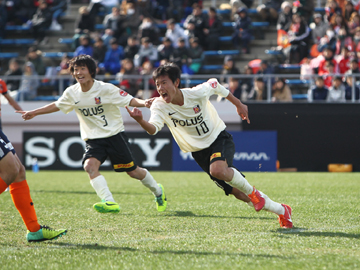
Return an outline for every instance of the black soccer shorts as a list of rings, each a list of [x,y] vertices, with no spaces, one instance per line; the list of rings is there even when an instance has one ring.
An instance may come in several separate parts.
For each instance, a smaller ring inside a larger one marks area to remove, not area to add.
[[[192,152],[192,156],[199,165],[210,177],[215,183],[218,187],[222,188],[227,196],[232,193],[233,187],[228,184],[224,181],[215,178],[210,175],[210,164],[218,160],[226,160],[229,167],[233,167],[233,159],[235,152],[235,146],[232,135],[225,130],[223,130],[219,135],[215,141],[207,148],[196,152]]]
[[[6,156],[9,152],[13,152],[11,153],[15,154],[15,150],[13,146],[9,140],[8,139],[6,135],[0,129],[0,160]]]
[[[107,138],[95,139],[90,139],[86,141],[85,154],[84,152],[82,163],[84,164],[85,160],[91,157],[95,158],[101,162],[101,164],[108,158],[109,158],[113,167],[114,171],[119,172],[127,171],[132,171],[137,168],[137,164],[132,154],[128,140],[128,138],[124,132],[121,132],[113,136]]]

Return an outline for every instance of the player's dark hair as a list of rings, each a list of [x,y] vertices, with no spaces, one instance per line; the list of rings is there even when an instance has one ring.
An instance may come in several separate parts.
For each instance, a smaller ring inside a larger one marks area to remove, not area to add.
[[[154,70],[153,74],[152,74],[154,82],[156,82],[156,79],[160,77],[161,76],[168,76],[170,80],[171,80],[174,84],[176,80],[179,79],[179,83],[178,88],[180,88],[181,82],[181,72],[179,68],[176,64],[171,62],[161,66]]]
[[[87,67],[92,78],[95,78],[97,65],[95,61],[91,56],[83,54],[72,58],[69,62],[69,67],[68,69],[71,75],[72,74],[73,75],[75,66],[85,66]]]

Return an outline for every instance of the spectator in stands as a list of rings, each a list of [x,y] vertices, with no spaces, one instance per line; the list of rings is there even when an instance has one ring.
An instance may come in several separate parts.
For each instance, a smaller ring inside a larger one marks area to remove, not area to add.
[[[266,60],[262,60],[258,71],[257,72],[258,75],[270,75],[274,74],[274,69],[270,63]],[[270,80],[271,87],[274,84],[275,80],[273,77],[268,77],[264,76],[263,81],[265,84],[267,88],[268,86],[268,81]]]
[[[217,15],[216,8],[212,7],[210,7],[208,12],[209,16],[205,19],[204,24],[204,30],[203,28],[205,38],[204,49],[209,50],[218,50],[220,47],[220,43],[219,39],[222,34],[223,28],[223,23],[221,18]]]
[[[81,45],[77,47],[74,53],[74,57],[78,56],[83,54],[92,56],[93,54],[93,47],[91,43],[91,39],[89,35],[83,35],[79,38],[80,44]]]
[[[305,22],[309,24],[313,15],[314,9],[314,0],[297,0],[296,2],[295,0],[293,4],[294,8],[293,13],[297,13],[303,18]]]
[[[336,44],[337,40],[334,30],[333,31],[332,26],[329,26],[324,37],[321,38],[319,44],[317,48],[319,52],[321,52],[326,48],[327,48],[335,52],[336,48]]]
[[[272,24],[276,24],[276,23],[278,19],[278,11],[280,10],[283,0],[269,0],[264,3],[266,4],[262,4],[257,7],[257,11],[261,18],[261,21],[267,21]]]
[[[338,68],[336,60],[334,58],[334,51],[329,48],[330,47],[325,47],[325,48],[322,53],[324,58],[324,59],[319,62],[318,70],[318,74],[321,75],[325,73],[326,73],[325,68],[326,62],[328,61],[332,62],[336,73],[338,70]]]
[[[253,75],[253,70],[250,66],[246,65],[244,68],[244,74],[249,75],[249,76],[250,77],[241,78],[240,81],[241,92],[241,96],[240,100],[248,99],[248,96],[250,92],[253,88],[254,82],[253,78],[251,77],[250,76]]]
[[[8,6],[8,18],[12,18],[10,19],[12,20],[16,18],[22,23],[26,23],[31,20],[31,19],[36,12],[37,8],[36,3],[35,1],[23,0],[18,1],[14,2],[13,1],[14,5],[10,8]],[[5,0],[2,1],[5,2]]]
[[[119,45],[115,37],[110,42],[110,49],[107,50],[104,61],[105,71],[110,74],[113,75],[117,74],[120,70],[121,66],[121,61],[124,57],[123,47]]]
[[[182,71],[184,73],[188,74],[192,74],[191,71],[189,71],[190,55],[188,48],[185,45],[185,40],[182,38],[178,40],[178,44],[176,49],[175,47],[172,57],[171,56],[170,61],[174,62]]]
[[[38,75],[45,75],[46,69],[46,67],[43,61],[42,54],[43,53],[34,46],[30,46],[32,47],[29,47],[27,56],[26,57],[27,61],[31,61],[34,66],[35,70]]]
[[[355,100],[359,100],[360,93],[360,89],[359,86],[356,85],[355,82],[353,84],[353,76],[349,76],[349,75],[345,77],[346,82],[345,87],[345,99],[348,100],[352,100],[352,95],[353,89],[352,89],[354,86],[355,96]]]
[[[338,70],[340,74],[345,74],[350,68],[350,53],[347,47],[343,47],[341,51],[341,55],[337,58],[338,66]]]
[[[122,25],[124,21],[124,16],[121,16],[119,7],[113,7],[111,13],[106,15],[103,21],[103,24],[105,29],[104,34],[102,37],[106,46],[109,48],[111,47],[110,42],[111,39],[114,38],[119,41],[120,41],[120,37],[122,36],[125,31],[124,27]]]
[[[154,62],[158,61],[158,54],[157,47],[152,44],[151,43],[149,38],[147,37],[145,37],[141,39],[141,45],[139,50],[137,54],[135,55],[134,60],[135,67],[140,67],[143,63],[145,61],[151,61],[152,63],[156,63]]]
[[[95,19],[99,14],[100,10],[104,10],[105,14],[109,14],[111,12],[112,8],[118,6],[119,4],[118,0],[91,0],[89,4],[88,9],[90,12],[91,17]]]
[[[342,78],[340,77],[335,77],[333,80],[332,84],[329,88],[329,91],[327,97],[327,101],[330,102],[344,102],[345,100],[345,87],[342,81]]]
[[[300,79],[303,80],[310,80],[312,85],[313,83],[313,77],[314,71],[310,64],[311,59],[309,58],[305,58],[301,61],[301,65],[300,74],[301,74]]]
[[[145,17],[139,27],[138,34],[138,40],[140,40],[144,37],[148,37],[153,45],[158,45],[159,43],[159,29],[157,26],[150,17]]]
[[[299,14],[293,14],[293,20],[288,32],[289,37],[289,41],[291,45],[283,50],[284,53],[287,57],[289,63],[298,63],[305,57],[307,57],[309,49],[308,43],[309,33],[310,35],[310,30],[306,22],[301,18]]]
[[[50,8],[51,11],[53,15],[52,16],[52,23],[50,27],[50,30],[62,30],[62,27],[60,23],[59,24],[59,19],[63,13],[67,10],[67,1],[61,0],[52,0],[52,2]]]
[[[190,49],[188,50],[189,52],[189,67],[193,72],[194,73],[198,73],[201,67],[203,60],[203,50],[198,39],[199,38],[194,37],[190,39]]]
[[[335,14],[332,18],[330,22],[330,24],[334,30],[336,36],[337,34],[338,36],[340,29],[344,28],[345,29],[347,34],[348,34],[348,26],[345,22],[341,14]]]
[[[260,101],[267,100],[267,87],[262,77],[257,77],[254,82],[254,86],[253,88],[247,96],[247,100],[253,100]]]
[[[357,13],[357,12],[354,7],[353,3],[351,1],[347,1],[345,5],[343,13],[344,15],[344,20],[347,22],[351,21],[350,20],[350,18],[354,12]]]
[[[195,24],[191,22],[190,21],[187,25],[185,30],[184,31],[184,32],[186,39],[190,40],[192,38],[196,37],[195,34]]]
[[[346,76],[356,75],[358,76],[352,76],[355,78],[355,82],[356,82],[360,81],[360,73],[358,59],[355,58],[350,61],[350,68],[345,73]]]
[[[323,20],[323,16],[319,13],[315,13],[317,14],[314,14],[314,23],[311,28],[312,28],[312,37],[313,41],[315,44],[319,44],[320,43],[320,39],[325,36],[327,29],[328,31],[329,25],[329,24]]]
[[[175,49],[178,45],[178,41],[181,37],[182,38],[184,39],[186,43],[186,47],[189,47],[188,38],[185,34],[184,30],[177,24],[176,23],[174,19],[169,19],[167,23],[167,29],[165,35],[168,38],[172,41],[172,45]]]
[[[7,23],[8,17],[8,12],[5,3],[5,1],[1,0],[0,1],[0,39],[4,38],[5,36],[5,27]]]
[[[335,14],[342,14],[342,10],[338,5],[338,3],[334,0],[328,0],[325,6],[325,16],[327,21],[330,22],[331,22],[332,16]]]
[[[335,55],[337,55],[341,54],[343,48],[347,48],[349,52],[350,51],[355,51],[355,45],[352,38],[349,36],[348,36],[346,31],[345,28],[341,28],[343,29],[340,29],[338,34],[337,37]]]
[[[127,58],[121,61],[121,68],[120,72],[116,75],[116,79],[120,82],[119,86],[123,89],[125,90],[131,95],[135,97],[138,91],[138,80],[135,78],[128,78],[125,76],[130,75],[139,75],[139,74],[135,68],[132,59]]]
[[[333,78],[334,78],[334,74],[337,75],[338,75],[337,71],[335,69],[335,64],[331,61],[326,61],[325,64],[324,71],[322,74],[318,73],[320,74],[318,75],[323,75],[324,81],[325,86],[330,87],[332,86]]]
[[[138,53],[139,49],[138,41],[137,40],[136,36],[129,36],[127,40],[127,44],[124,50],[124,58],[134,59],[135,55]]]
[[[134,35],[136,36],[138,32],[138,29],[144,17],[139,8],[137,7],[136,2],[130,2],[124,1],[121,3],[126,5],[123,7],[122,12],[125,16],[125,20],[124,21],[123,26],[126,30],[126,34],[122,38],[126,41],[128,36]],[[122,44],[122,42],[119,43]]]
[[[207,16],[208,15],[203,14],[201,5],[197,3],[196,3],[192,5],[192,9],[193,7],[192,14],[188,15],[186,19],[185,20],[184,25],[185,29],[189,23],[191,23],[195,25],[194,34],[199,40],[202,47],[206,49],[206,42],[204,30],[205,28],[205,23]]]
[[[287,32],[289,29],[292,22],[292,14],[293,16],[292,10],[292,6],[289,1],[284,1],[281,5],[281,10],[278,17],[277,24],[277,30],[283,30]]]
[[[315,81],[315,86],[312,87],[308,92],[308,100],[309,102],[316,101],[323,101],[327,100],[328,93],[329,91],[327,87],[326,87],[324,83],[324,79],[320,76],[321,77],[317,77]]]
[[[166,59],[168,59],[169,60],[171,56],[172,56],[174,51],[174,47],[173,47],[171,39],[167,37],[164,37],[161,45],[158,46],[158,52],[159,60]]]
[[[221,74],[224,75],[228,75],[232,74],[236,75],[241,73],[240,72],[239,69],[235,66],[235,62],[232,56],[228,55],[226,57],[225,55],[223,67]],[[229,77],[221,76],[220,79],[220,83],[224,85],[226,88],[228,85]]]
[[[21,68],[20,66],[20,62],[18,59],[14,58],[12,58],[9,62],[9,69],[5,74],[5,76],[22,76],[23,73]],[[16,79],[7,79],[6,82],[8,90],[12,91],[14,90],[18,90],[20,85],[20,78]]]
[[[357,12],[353,12],[348,23],[348,34],[352,36],[354,35],[357,27],[360,27],[360,16]]]
[[[249,16],[248,17],[247,9],[242,7],[237,10],[238,17],[235,22],[234,31],[232,35],[232,42],[236,49],[240,49],[241,47],[241,52],[244,53],[249,53],[250,51],[249,45],[251,40],[253,39],[252,28],[252,22]]]
[[[58,73],[56,73],[60,76],[66,76],[71,77],[71,74],[68,68],[69,68],[69,62],[71,59],[72,58],[67,55],[69,54],[64,53],[62,57],[61,61],[58,67]],[[69,85],[70,87],[71,80],[72,79],[63,79],[63,89],[66,89]],[[57,85],[57,86],[53,87],[56,89],[57,95],[58,93],[59,95],[58,90],[60,87],[60,81],[58,80],[56,81]]]
[[[292,96],[291,91],[289,87],[283,78],[278,78],[275,82],[272,88],[272,99],[271,97],[272,102],[292,102]]]
[[[230,79],[229,77],[229,83],[227,87],[230,91],[236,98],[240,99],[241,95],[241,88],[239,82],[239,80],[240,79],[231,77]],[[218,95],[217,100],[218,102],[227,100],[226,99],[226,98],[219,96]]]
[[[52,13],[46,1],[44,0],[43,0],[39,2],[39,6],[36,12],[32,18],[31,21],[31,30],[33,37],[36,41],[38,43],[45,44],[49,41],[46,37],[46,30],[48,30],[52,22]]]
[[[95,40],[95,42],[93,48],[93,56],[94,60],[98,62],[99,63],[103,63],[105,58],[106,53],[108,49],[106,45],[104,43],[101,37],[98,36]]]
[[[40,85],[40,81],[38,75],[32,62],[29,61],[25,63],[25,65],[24,70],[18,92],[15,98],[16,101],[29,100],[31,100],[35,98],[37,94],[37,89]]]
[[[138,95],[139,96],[143,99],[145,99],[151,97],[152,97],[154,91],[156,91],[156,86],[154,81],[152,78],[152,74],[154,70],[154,68],[151,62],[149,61],[145,61],[142,66],[141,70],[140,71],[140,75],[144,76],[149,76],[147,88],[148,86],[149,93],[144,93],[146,85],[145,86],[145,81],[146,80],[142,79],[139,85],[139,88],[142,90],[139,90]]]
[[[95,22],[96,22],[93,17],[91,17],[90,13],[86,6],[81,6],[79,9],[79,14],[76,20],[75,25],[75,32],[81,34],[93,32],[95,31]]]

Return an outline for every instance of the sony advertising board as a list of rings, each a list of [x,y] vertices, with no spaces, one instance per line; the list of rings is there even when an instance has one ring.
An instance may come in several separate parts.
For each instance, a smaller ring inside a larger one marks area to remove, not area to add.
[[[276,171],[277,149],[277,131],[253,131],[231,132],[228,133],[232,134],[235,144],[235,153],[233,163],[233,165],[241,171],[251,171],[255,172],[262,171]],[[176,143],[173,143],[173,165],[172,167],[173,171],[201,171],[201,169],[193,159],[190,153],[183,153],[179,148]]]
[[[24,162],[26,169],[31,169],[33,158],[37,158],[39,168],[49,170],[77,170],[82,169],[82,159],[85,143],[77,132],[24,132],[23,139],[23,144]],[[154,136],[150,136],[145,132],[126,132],[129,139],[134,157],[140,166],[153,170],[174,171],[202,171],[192,158],[191,153],[184,153],[180,150],[169,132],[161,132]],[[244,132],[230,132],[233,136],[236,147],[236,151],[233,163],[240,171],[276,171],[277,149],[277,133],[274,131],[246,131]],[[101,169],[111,170],[111,164],[107,160],[101,167]]]
[[[31,169],[33,158],[37,158],[40,169],[53,170],[77,170],[82,169],[82,159],[85,143],[80,137],[80,133],[76,132],[24,132],[23,137],[23,144],[24,162],[26,169]],[[154,170],[172,170],[171,165],[172,141],[171,134],[167,132],[160,132],[155,136],[151,136],[144,132],[126,132],[133,151],[133,154],[139,166],[148,168]],[[110,162],[107,159],[101,167],[101,169],[112,169]]]

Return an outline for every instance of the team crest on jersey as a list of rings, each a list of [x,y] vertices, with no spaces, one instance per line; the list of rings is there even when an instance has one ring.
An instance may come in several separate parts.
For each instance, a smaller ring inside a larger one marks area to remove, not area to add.
[[[217,81],[212,79],[208,80],[208,82],[212,88],[216,88],[217,86]]]
[[[95,103],[98,104],[96,105],[101,104],[101,97],[95,97]]]
[[[193,109],[195,113],[199,113],[201,110],[199,105],[195,105],[197,106],[193,107]]]
[[[122,90],[119,91],[119,92],[121,96],[127,96],[128,94],[126,91]]]

